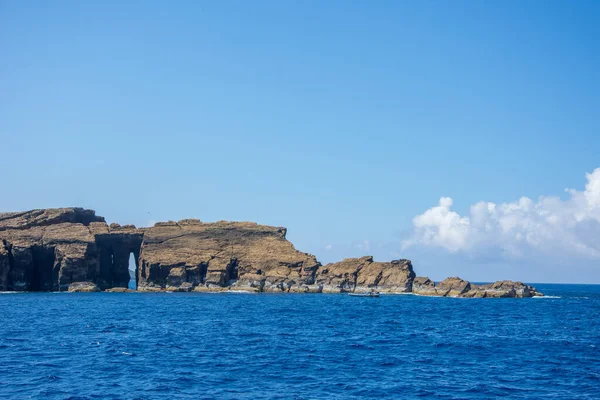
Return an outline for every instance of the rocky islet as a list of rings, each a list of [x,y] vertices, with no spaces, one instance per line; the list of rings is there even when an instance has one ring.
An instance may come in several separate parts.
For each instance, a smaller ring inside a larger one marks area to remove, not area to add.
[[[86,292],[104,291],[125,292],[130,279],[129,270],[130,254],[135,258],[137,290],[149,292],[172,291],[218,292],[232,290],[252,292],[331,293],[378,291],[384,293],[410,293],[429,296],[487,298],[508,297],[530,297],[543,295],[522,282],[502,281],[478,286],[455,276],[436,284],[428,278],[416,276],[411,261],[405,259],[377,263],[371,256],[345,259],[339,262],[322,265],[313,255],[296,250],[286,238],[286,228],[260,225],[250,222],[233,222],[223,221],[207,223],[192,219],[156,223],[152,228],[137,228],[132,225],[107,224],[104,218],[96,215],[94,211],[81,208],[60,208],[8,213],[0,213],[0,291],[63,291]]]

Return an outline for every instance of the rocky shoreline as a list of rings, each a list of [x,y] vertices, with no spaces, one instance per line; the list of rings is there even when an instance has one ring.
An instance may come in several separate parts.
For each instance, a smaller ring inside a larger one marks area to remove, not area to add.
[[[371,256],[345,259],[339,262],[322,265],[313,255],[298,251],[286,238],[286,228],[265,226],[249,222],[222,222],[206,223],[193,219],[157,223],[151,228],[137,228],[132,225],[108,224],[92,210],[77,208],[61,208],[8,213],[0,213],[0,291],[65,291],[88,292],[101,291],[126,292],[129,281],[129,258],[132,253],[136,262],[137,290],[143,292],[177,291],[182,292],[209,292],[232,291],[290,293],[334,293],[378,291],[384,293],[410,293],[429,296],[487,298],[543,296],[534,288],[520,282],[502,281],[478,286],[454,276],[436,284],[427,277],[417,277],[410,260],[402,259],[389,262],[375,262]]]

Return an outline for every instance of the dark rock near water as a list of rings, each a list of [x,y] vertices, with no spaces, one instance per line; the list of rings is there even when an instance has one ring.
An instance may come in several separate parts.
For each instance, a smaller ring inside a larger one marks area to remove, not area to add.
[[[74,282],[94,280],[99,267],[96,243],[89,227],[92,222],[104,223],[104,219],[96,216],[93,211],[76,208],[66,208],[62,209],[34,210],[29,212],[0,214],[0,239],[4,244],[4,252],[9,251],[7,256],[0,255],[0,259],[8,259],[8,271],[3,271],[0,276],[4,276],[0,290],[31,291],[46,291],[67,290],[70,283]],[[0,265],[7,263],[0,261]]]
[[[0,236],[3,246],[0,246],[0,290],[19,291],[66,291],[72,282],[95,282],[100,288],[119,287],[127,287],[129,280],[128,266],[130,253],[139,254],[143,232],[132,227],[108,226],[103,218],[95,215],[95,211],[78,208],[63,208],[59,209],[34,210],[27,212],[0,214]]]
[[[90,229],[94,236],[98,254],[97,254],[100,266],[99,275],[97,280],[99,284],[103,289],[115,287],[122,287],[127,288],[130,280],[129,265],[130,256],[132,253],[137,264],[144,234],[143,230],[137,229],[132,225],[121,226],[117,224],[112,224],[108,226],[104,223],[92,223]]]
[[[402,259],[389,262],[375,262],[372,257],[351,258],[322,266],[314,256],[297,250],[286,238],[286,228],[272,227],[249,222],[226,222],[205,223],[194,219],[157,223],[153,227],[138,229],[132,225],[108,224],[92,210],[77,208],[61,208],[8,213],[0,213],[0,291],[99,291],[126,292],[130,280],[129,259],[132,254],[135,260],[137,289],[143,291],[215,292],[222,291],[320,293],[360,292],[377,291],[385,293],[411,293],[434,296],[469,297],[530,297],[540,295],[534,288],[519,282],[501,281],[485,285],[475,285],[454,276],[436,284],[428,278],[416,277],[410,260]]]
[[[99,287],[95,283],[91,282],[74,282],[69,285],[68,290],[70,292],[99,292],[101,291]]]
[[[110,288],[103,291],[107,292],[124,293],[134,293],[137,291],[128,288],[120,287],[113,287],[115,288]]]

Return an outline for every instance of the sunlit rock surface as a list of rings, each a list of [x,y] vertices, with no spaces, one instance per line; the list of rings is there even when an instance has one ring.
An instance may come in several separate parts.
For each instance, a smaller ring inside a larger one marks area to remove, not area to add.
[[[437,284],[425,277],[416,277],[411,261],[404,259],[378,263],[370,256],[351,258],[322,266],[313,255],[298,251],[286,238],[286,228],[260,225],[252,222],[224,222],[204,223],[195,219],[157,223],[152,227],[139,229],[132,225],[108,224],[92,210],[77,208],[59,208],[7,213],[0,213],[0,291],[71,291],[86,292],[101,291],[126,292],[130,280],[129,259],[133,254],[138,291],[218,292],[226,291],[289,293],[334,293],[353,292],[410,293],[431,296],[486,298],[507,297],[530,297],[542,295],[532,287],[519,282],[503,281],[482,285],[476,285],[457,277],[448,278]]]
[[[349,258],[339,262],[328,264],[320,268],[317,273],[316,282],[323,292],[331,293],[348,292],[364,292],[371,291],[405,293],[411,292],[413,280],[415,276],[410,260],[396,260],[389,262],[374,262],[372,255],[359,258]]]
[[[138,290],[154,290],[158,288],[176,291],[201,291],[212,288],[233,287],[241,290],[278,292],[301,291],[314,283],[316,271],[320,265],[314,256],[296,250],[290,242],[285,239],[286,228],[265,226],[247,222],[227,222],[203,223],[197,220],[184,220],[177,222],[159,223],[145,231],[140,258],[140,268],[138,274]]]

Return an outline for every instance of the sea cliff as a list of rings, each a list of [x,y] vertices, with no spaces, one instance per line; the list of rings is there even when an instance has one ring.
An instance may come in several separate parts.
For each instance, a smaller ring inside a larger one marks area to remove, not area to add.
[[[296,250],[286,238],[286,228],[260,225],[250,222],[233,222],[223,221],[207,223],[192,219],[156,223],[152,228],[137,228],[132,225],[107,224],[104,218],[96,215],[95,211],[79,208],[60,208],[8,213],[0,213],[0,291],[125,291],[129,282],[129,258],[132,253],[137,264],[135,274],[138,291],[179,291],[211,292],[232,290],[258,292],[330,293],[378,291],[385,293],[411,293],[430,296],[463,297],[530,297],[542,295],[534,288],[521,282],[501,281],[484,285],[476,285],[456,277],[450,278],[436,284],[428,278],[416,276],[411,261],[405,259],[377,263],[372,257],[350,258],[323,266],[313,255]]]

